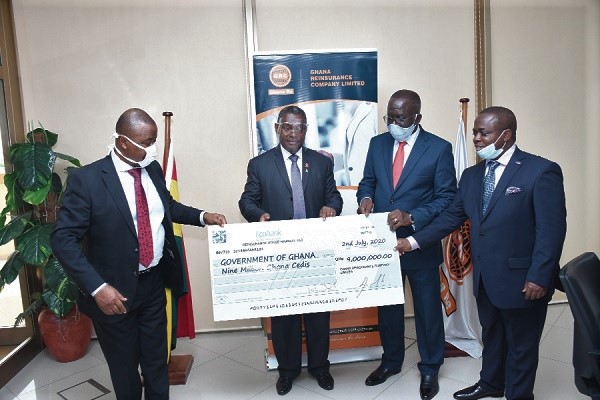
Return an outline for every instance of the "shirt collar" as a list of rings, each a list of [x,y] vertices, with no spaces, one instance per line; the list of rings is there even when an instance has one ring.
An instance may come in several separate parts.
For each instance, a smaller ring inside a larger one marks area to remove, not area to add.
[[[516,148],[516,143],[512,143],[514,144],[497,159],[494,161],[497,161],[500,165],[504,166],[508,165],[509,162]]]
[[[284,158],[285,160],[289,159],[289,158],[292,154],[280,145],[281,150]],[[294,154],[298,155],[298,160],[302,159],[302,147]]]
[[[135,167],[133,167],[122,160],[121,160],[113,149],[110,154],[111,154],[111,158],[114,165],[118,173],[119,172],[126,172],[133,168]]]

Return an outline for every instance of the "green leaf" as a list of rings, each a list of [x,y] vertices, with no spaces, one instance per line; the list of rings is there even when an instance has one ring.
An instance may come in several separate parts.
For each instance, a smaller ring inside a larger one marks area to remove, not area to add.
[[[17,177],[14,172],[4,175],[4,183],[7,189],[6,200],[6,208],[2,211],[2,215],[6,215],[10,212],[15,211],[21,207],[22,207],[23,203],[22,199],[23,195],[23,190],[21,186],[17,182]]]
[[[55,152],[55,154],[57,157],[58,158],[69,162],[74,165],[78,167],[81,167],[81,165],[80,161],[76,158],[72,156],[57,152]]]
[[[26,263],[37,266],[43,265],[52,253],[50,242],[50,235],[53,229],[53,224],[41,224],[34,226],[21,235],[15,248],[20,251],[22,257]]]
[[[74,300],[63,298],[46,288],[43,293],[43,298],[46,304],[51,311],[57,316],[62,317],[69,313],[75,304]]]
[[[12,218],[10,222],[0,229],[0,246],[8,243],[18,237],[22,234],[26,227],[30,225],[31,211]]]
[[[14,251],[9,257],[0,271],[0,292],[4,287],[5,285],[10,284],[17,278],[20,271],[24,263],[20,256],[18,251]]]
[[[10,146],[10,159],[17,177],[18,182],[24,190],[34,191],[47,186],[50,180],[56,157],[50,146],[44,143],[17,143]]]
[[[31,294],[30,299],[32,301],[29,307],[21,313],[16,317],[14,327],[20,325],[24,320],[26,318],[32,317],[33,315],[38,313],[44,303],[41,293],[36,292]]]
[[[47,197],[50,190],[52,186],[52,179],[47,181],[46,186],[32,190],[26,190],[23,195],[23,200],[28,203],[34,205],[38,205],[42,203]]]
[[[42,142],[47,144],[52,148],[57,142],[58,138],[58,134],[55,133],[48,130],[46,130],[42,127],[38,127],[30,131],[26,134],[27,140],[28,142],[32,143],[36,141],[34,135],[39,137],[40,135],[42,138]]]
[[[56,258],[51,258],[44,268],[44,276],[47,288],[55,294],[59,298],[71,301],[76,301],[78,294],[78,287],[74,282],[67,274]]]

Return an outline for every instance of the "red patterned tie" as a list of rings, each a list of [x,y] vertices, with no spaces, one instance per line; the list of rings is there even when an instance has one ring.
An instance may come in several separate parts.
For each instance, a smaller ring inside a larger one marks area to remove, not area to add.
[[[407,142],[403,141],[405,142],[400,142],[393,162],[392,174],[393,182],[393,187],[396,187],[401,175],[403,169],[404,159],[404,147]]]
[[[139,263],[145,267],[148,267],[154,258],[152,233],[150,221],[149,210],[147,200],[141,181],[141,169],[135,168],[128,171],[130,175],[132,175],[134,179],[135,196],[137,220],[139,251]]]

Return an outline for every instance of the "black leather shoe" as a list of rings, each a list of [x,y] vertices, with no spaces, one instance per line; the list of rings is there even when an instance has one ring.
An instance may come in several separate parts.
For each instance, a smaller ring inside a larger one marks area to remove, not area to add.
[[[439,390],[438,376],[439,375],[435,374],[430,375],[421,375],[420,391],[420,395],[421,399],[426,400],[430,400],[438,394]]]
[[[284,395],[288,393],[292,388],[292,386],[293,378],[285,376],[280,376],[276,384],[277,393],[280,395]]]
[[[334,387],[334,380],[332,376],[329,372],[326,371],[316,376],[317,381],[319,386],[325,390],[332,390]]]
[[[474,385],[458,391],[454,393],[453,398],[461,400],[475,400],[484,398],[488,397],[499,398],[504,396],[504,391],[494,390],[489,390],[485,389],[478,384]]]
[[[366,378],[365,383],[366,386],[373,386],[378,385],[383,383],[391,376],[399,373],[401,370],[392,370],[387,368],[380,366],[375,370]]]

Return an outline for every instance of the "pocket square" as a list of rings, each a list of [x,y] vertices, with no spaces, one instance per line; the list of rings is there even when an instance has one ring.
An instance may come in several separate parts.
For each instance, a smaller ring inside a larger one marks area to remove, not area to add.
[[[523,189],[518,187],[512,186],[506,189],[505,195],[513,194],[517,193],[522,192]]]

